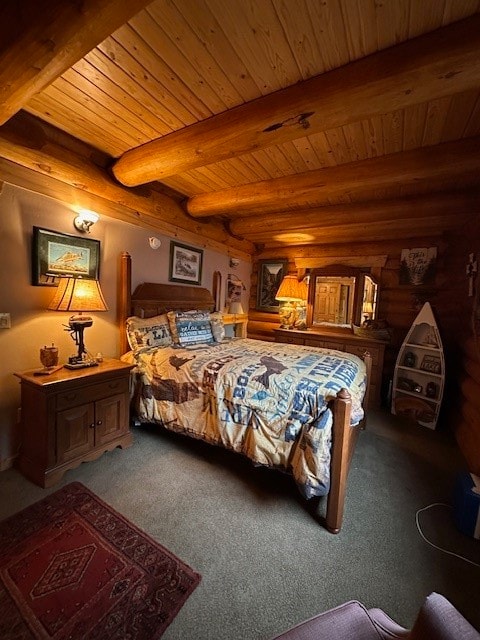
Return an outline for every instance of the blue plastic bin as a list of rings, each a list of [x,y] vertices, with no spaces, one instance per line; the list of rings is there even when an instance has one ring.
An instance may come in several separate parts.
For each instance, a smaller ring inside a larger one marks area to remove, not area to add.
[[[473,490],[476,485],[470,473],[463,473],[458,476],[455,484],[454,495],[454,521],[457,528],[463,533],[476,539],[480,539],[480,494]]]

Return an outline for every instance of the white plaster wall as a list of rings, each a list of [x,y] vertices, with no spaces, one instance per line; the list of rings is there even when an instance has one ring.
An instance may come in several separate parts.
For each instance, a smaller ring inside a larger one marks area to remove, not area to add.
[[[39,367],[39,348],[53,343],[59,347],[60,362],[64,362],[77,351],[73,341],[63,325],[71,314],[54,312],[46,309],[56,289],[50,287],[31,286],[31,247],[32,227],[36,226],[74,235],[80,235],[73,226],[74,213],[72,206],[8,185],[3,185],[0,195],[0,312],[11,313],[12,328],[0,330],[0,469],[8,467],[20,446],[17,419],[17,409],[20,405],[19,379],[14,376],[14,372]],[[101,241],[100,283],[110,311],[94,314],[94,325],[85,331],[85,345],[91,353],[100,352],[113,357],[119,355],[119,332],[116,322],[116,299],[118,262],[121,251],[128,251],[133,258],[132,287],[145,281],[168,283],[170,237],[102,216],[92,229],[90,236]],[[242,293],[243,309],[248,309],[251,263],[241,260],[237,268],[229,268],[229,256],[204,247],[202,279],[202,285],[212,291],[213,274],[216,270],[222,273],[222,300],[225,300],[225,285],[228,273],[234,273],[245,283],[247,290]],[[150,248],[148,238],[154,234],[163,243],[156,251]],[[182,243],[182,236],[175,238]]]

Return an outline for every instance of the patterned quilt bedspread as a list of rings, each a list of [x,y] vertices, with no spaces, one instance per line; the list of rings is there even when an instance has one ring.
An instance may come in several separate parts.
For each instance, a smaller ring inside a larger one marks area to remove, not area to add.
[[[169,429],[187,434],[244,454],[256,464],[277,468],[292,474],[302,495],[307,498],[325,495],[329,489],[329,478],[332,413],[327,404],[341,388],[347,388],[352,396],[352,424],[358,423],[364,415],[361,404],[365,390],[366,376],[364,361],[354,355],[333,350],[309,348],[296,345],[270,343],[249,339],[235,339],[217,344],[186,349],[170,347],[140,349],[122,357],[137,364],[133,372],[134,385],[132,399],[137,416],[143,422],[157,422]]]

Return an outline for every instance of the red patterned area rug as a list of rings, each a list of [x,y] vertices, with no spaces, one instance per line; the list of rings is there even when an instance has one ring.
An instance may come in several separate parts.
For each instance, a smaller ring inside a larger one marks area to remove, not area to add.
[[[74,482],[0,523],[0,639],[5,640],[154,640],[160,637],[200,581],[201,576],[105,503],[82,484]]]

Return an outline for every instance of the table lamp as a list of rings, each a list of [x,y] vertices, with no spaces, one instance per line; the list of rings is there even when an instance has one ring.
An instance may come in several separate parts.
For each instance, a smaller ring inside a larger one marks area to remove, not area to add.
[[[304,283],[299,282],[295,275],[285,275],[275,296],[275,300],[286,303],[279,308],[281,328],[293,329],[298,318],[297,303],[305,300],[306,287]]]
[[[362,308],[362,312],[364,315],[364,322],[368,321],[372,317],[373,313],[373,306],[372,302],[369,301],[365,301],[367,302],[364,302]]]
[[[72,369],[77,369],[85,367],[96,366],[97,362],[92,358],[88,358],[83,336],[85,328],[93,326],[93,317],[81,314],[85,312],[108,311],[98,280],[68,277],[61,277],[56,293],[47,309],[59,311],[73,311],[79,315],[72,315],[69,320],[69,324],[67,328],[78,347],[78,352],[75,356],[69,357],[69,362],[63,366]]]

